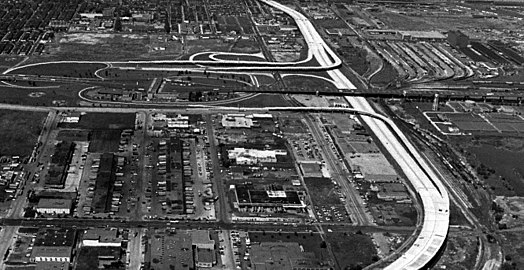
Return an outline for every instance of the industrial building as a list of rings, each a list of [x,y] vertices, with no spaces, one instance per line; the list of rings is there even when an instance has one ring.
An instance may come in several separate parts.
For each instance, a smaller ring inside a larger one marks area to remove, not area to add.
[[[72,200],[70,199],[61,199],[47,198],[43,198],[41,199],[40,199],[36,209],[37,212],[41,214],[63,214],[67,215],[71,213],[72,205]]]
[[[253,244],[251,248],[251,261],[253,265],[253,269],[261,270],[278,269],[278,270],[293,269],[324,270],[331,269],[333,268],[315,257],[315,254],[311,252],[303,252],[303,248],[296,242],[263,242],[258,244]]]
[[[276,150],[259,150],[255,149],[235,148],[231,149],[233,150],[228,150],[228,157],[230,160],[234,160],[236,165],[253,165],[263,163],[273,163],[277,162],[277,156],[283,156],[287,155],[287,151],[278,149]]]
[[[50,188],[63,188],[64,186],[70,161],[71,161],[75,147],[75,144],[72,142],[60,142],[55,146],[55,150],[51,157],[48,174],[46,176],[45,181],[45,185]]]
[[[95,193],[93,199],[92,209],[94,213],[106,213],[111,211],[111,205],[112,201],[111,199],[114,186],[115,178],[116,178],[114,169],[115,167],[114,165],[115,161],[114,154],[110,153],[104,153],[100,159],[100,163],[95,185]]]
[[[43,228],[38,231],[30,257],[30,261],[40,263],[40,269],[47,269],[52,265],[56,265],[57,262],[64,263],[69,263],[71,260],[73,248],[76,242],[76,231],[74,230],[62,228],[59,229],[55,228]],[[63,265],[62,263],[57,265]]]
[[[215,241],[211,239],[208,230],[195,230],[189,232],[191,233],[192,245],[195,250],[195,261],[197,267],[208,268],[213,267],[217,262],[215,251]]]
[[[233,194],[233,204],[236,209],[242,212],[303,212],[307,206],[304,202],[304,195],[297,191],[287,190],[279,190],[275,189],[271,190],[254,188],[247,185],[232,185],[230,188]]]
[[[122,238],[120,234],[119,236],[119,231],[115,229],[90,229],[85,231],[82,237],[82,245],[90,247],[122,247]]]

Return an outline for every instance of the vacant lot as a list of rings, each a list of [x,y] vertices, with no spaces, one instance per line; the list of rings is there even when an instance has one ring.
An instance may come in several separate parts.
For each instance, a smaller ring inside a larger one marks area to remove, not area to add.
[[[478,173],[491,188],[496,195],[509,196],[524,196],[524,168],[522,165],[522,160],[524,160],[524,152],[511,151],[503,148],[487,144],[482,144],[467,148],[467,150],[473,155],[470,157],[478,161],[477,168]]]
[[[313,92],[318,91],[332,91],[336,90],[335,86],[330,82],[320,78],[310,77],[295,75],[289,75],[284,78],[285,83],[289,86],[306,90]]]
[[[230,106],[249,107],[271,107],[286,106],[290,106],[290,104],[281,96],[283,95],[275,94],[262,94],[244,101],[243,101],[232,103],[231,102]]]
[[[504,268],[507,269],[524,269],[524,256],[521,255],[524,254],[524,235],[520,232],[503,232],[502,235],[503,240],[502,241],[502,245],[503,251],[505,255],[506,264],[514,266],[514,268]]]
[[[117,152],[120,139],[121,130],[93,130],[90,139],[89,152],[99,153],[112,152]]]
[[[99,257],[110,257],[121,258],[122,253],[120,248],[110,247],[84,247],[80,249],[77,261],[76,269],[81,270],[86,270],[99,269]],[[119,264],[114,264],[111,269],[125,269],[125,266],[121,259]]]
[[[264,58],[263,58],[253,55],[234,55],[218,54],[220,55],[215,55],[214,57],[221,60],[238,61],[268,61]]]
[[[219,39],[196,39],[194,40],[186,40],[186,46],[187,50],[189,53],[189,55],[200,52],[208,51],[213,52],[228,52],[233,45],[234,44],[228,43],[226,43]]]
[[[13,71],[12,73],[17,74],[49,76],[77,77],[78,78],[91,78],[95,77],[94,73],[99,69],[105,68],[108,65],[101,63],[52,63],[48,64],[41,64],[24,67]]]
[[[113,129],[117,130],[128,129],[133,129],[135,121],[135,114],[125,113],[88,113],[81,116],[79,123],[62,123],[60,126],[64,128],[74,128],[91,129],[98,130]]]
[[[24,58],[21,56],[3,55],[0,58],[0,72],[2,72],[13,66],[17,63],[21,61]]]
[[[9,156],[13,155],[26,156],[30,155],[40,133],[47,114],[48,113],[37,112],[15,111],[0,110],[0,125],[2,128],[0,131],[0,156]]]
[[[66,105],[75,106],[77,105],[78,97],[77,93],[82,89],[88,87],[86,84],[64,84],[51,88],[41,88],[29,87],[23,88],[7,86],[0,84],[0,103],[18,104],[40,106],[55,106]],[[38,86],[41,83],[37,83]]]
[[[167,39],[159,40],[157,35],[137,34],[99,34],[93,33],[89,34],[83,33],[65,33],[63,34],[58,34],[54,42],[47,44],[43,54],[35,58],[36,61],[45,61],[65,59],[74,60],[114,61],[125,60],[141,59],[145,58],[150,59],[160,59],[167,58],[172,59],[180,56],[182,52],[182,46],[179,41],[174,41]],[[160,47],[165,48],[165,50],[159,50]]]
[[[305,178],[306,185],[308,188],[312,200],[315,205],[337,205],[341,204],[341,202],[337,195],[337,191],[334,185],[329,178],[311,178],[307,177],[309,178]]]
[[[258,43],[254,40],[248,39],[250,40],[239,39],[234,45],[231,49],[232,52],[251,53],[255,53],[260,52],[260,48]]]
[[[357,233],[335,233],[327,233],[327,241],[330,245],[337,260],[340,269],[357,269],[358,266],[364,267],[378,260],[377,252],[371,239],[368,235]]]
[[[281,232],[277,233],[269,232],[250,232],[249,235],[251,242],[294,242],[298,243],[303,246],[305,252],[314,252],[317,258],[326,258],[329,254],[326,248],[324,248],[323,242],[321,238],[318,234],[310,233],[301,233]]]
[[[441,269],[454,269],[461,270],[474,269],[475,261],[478,251],[478,241],[476,236],[470,233],[456,232],[451,232],[446,243],[445,251],[444,252],[436,267],[436,268]]]

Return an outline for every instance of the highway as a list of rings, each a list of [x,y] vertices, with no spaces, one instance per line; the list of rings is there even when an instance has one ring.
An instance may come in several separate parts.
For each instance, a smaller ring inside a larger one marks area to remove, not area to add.
[[[274,111],[335,112],[358,113],[362,115],[363,121],[377,137],[382,144],[396,161],[421,199],[424,212],[424,216],[421,231],[414,243],[405,253],[386,267],[385,269],[420,269],[428,265],[442,247],[447,236],[449,224],[449,198],[446,190],[439,178],[393,121],[383,115],[376,113],[366,99],[361,97],[346,97],[347,101],[354,109],[305,107],[295,108],[283,107],[261,108],[242,108],[243,111],[251,110]],[[228,65],[228,70],[290,70],[326,70],[336,86],[341,92],[346,89],[355,90],[355,86],[338,68],[343,63],[325,42],[308,19],[296,10],[271,0],[258,0],[290,15],[296,22],[308,46],[308,59],[314,57],[321,66],[307,66],[305,62],[269,62],[247,61],[222,61],[218,63],[214,61],[134,61],[122,63],[129,64],[167,64],[165,63],[212,65]],[[14,226],[35,224],[36,221],[16,220],[4,220],[5,225]],[[65,225],[67,220],[46,220],[43,224],[55,222],[59,225]],[[109,220],[93,220],[93,225],[110,224]],[[219,107],[212,110],[224,110],[239,111],[241,108]],[[137,110],[141,108],[116,108],[116,110]],[[204,224],[192,222],[187,226],[196,226]],[[264,228],[263,224],[256,224],[253,228]],[[205,105],[195,110],[206,111]],[[83,225],[87,225],[92,223],[78,220]],[[102,109],[115,110],[115,108],[89,108],[92,109]],[[223,226],[239,226],[236,224],[224,224]],[[152,221],[147,221],[147,226],[152,225]],[[125,225],[127,221],[121,221],[120,225]],[[301,231],[306,228],[302,226],[298,227]],[[71,108],[83,110],[88,108]],[[9,69],[5,74],[14,69]],[[137,227],[142,223],[136,223]],[[226,67],[217,67],[221,69]]]
[[[424,209],[424,219],[420,234],[410,249],[386,269],[419,269],[426,265],[440,249],[447,235],[449,220],[449,201],[447,193],[439,179],[408,140],[390,119],[380,114],[376,114],[364,98],[346,98],[356,108],[308,107],[276,107],[254,108],[222,107],[186,109],[175,108],[165,110],[176,112],[208,113],[231,112],[272,112],[285,111],[322,113],[320,112],[341,113],[350,113],[361,114],[363,120],[372,130],[390,153],[397,161],[402,169],[421,198]],[[3,224],[9,226],[31,226],[54,225],[61,226],[78,224],[76,226],[98,226],[102,224],[121,227],[161,226],[167,222],[154,220],[140,221],[110,220],[93,219],[89,220],[62,219],[44,220],[4,219]],[[213,223],[192,221],[179,227],[193,228],[203,226],[221,228],[270,229],[275,226],[268,224],[229,224],[221,222]],[[53,108],[78,111],[133,112],[144,111],[144,108],[70,108]],[[296,228],[302,230],[314,230],[314,224],[297,224],[296,227],[287,227],[291,229]],[[30,110],[30,106],[22,106],[23,109]],[[348,226],[340,226],[347,230]]]
[[[365,98],[359,97],[346,97],[347,102],[355,109],[365,114],[362,118],[364,122],[376,136],[400,167],[413,187],[420,197],[424,211],[424,217],[421,231],[414,243],[402,256],[391,263],[384,269],[420,269],[428,265],[442,247],[447,236],[449,225],[449,199],[448,194],[440,179],[392,120],[377,113]],[[305,39],[310,51],[322,67],[332,65],[340,60],[326,44],[313,26],[304,15],[290,8],[271,0],[261,0],[262,2],[279,9],[291,16],[296,22]],[[336,69],[327,72],[335,82],[336,87],[340,89],[355,89],[355,87],[340,70]]]

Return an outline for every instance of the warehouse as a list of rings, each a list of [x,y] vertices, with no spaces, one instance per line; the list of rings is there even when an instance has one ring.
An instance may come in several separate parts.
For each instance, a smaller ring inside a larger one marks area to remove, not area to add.
[[[43,198],[41,199],[40,199],[36,209],[38,213],[43,214],[65,214],[67,215],[71,213],[72,205],[72,200],[70,199],[59,199],[47,198]]]

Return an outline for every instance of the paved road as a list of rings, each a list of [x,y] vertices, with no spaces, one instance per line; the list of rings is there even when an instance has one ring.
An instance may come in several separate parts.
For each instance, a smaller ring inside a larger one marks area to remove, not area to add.
[[[215,208],[215,212],[217,212],[217,219],[220,221],[226,222],[230,221],[229,209],[226,195],[227,193],[224,188],[225,184],[224,178],[219,165],[221,162],[218,158],[218,147],[216,144],[212,119],[211,115],[206,115],[205,117],[207,137],[208,138],[209,146],[207,148],[210,153],[213,175],[212,182],[213,180],[213,186],[218,192],[218,200],[216,204],[219,208]]]
[[[180,221],[177,223],[170,222],[166,220],[129,220],[101,219],[89,219],[71,218],[67,219],[53,218],[48,219],[0,219],[0,226],[13,227],[21,226],[34,227],[42,227],[46,226],[53,227],[79,228],[100,227],[135,228],[155,228],[204,229],[241,230],[242,229],[250,231],[279,231],[277,230],[304,232],[311,231],[316,231],[315,226],[321,225],[334,231],[352,231],[373,232],[389,231],[406,232],[411,232],[415,229],[414,227],[392,226],[357,226],[349,224],[339,223],[309,223],[307,224],[277,223],[236,222],[232,223],[216,221],[216,222],[192,220],[190,221]]]
[[[0,232],[0,239],[2,240],[0,243],[0,258],[2,258],[2,260],[0,260],[0,269],[4,269],[4,262],[3,258],[7,251],[13,243],[13,239],[19,227],[13,226],[9,226],[7,227],[3,226]]]
[[[142,253],[144,251],[142,241],[144,234],[144,229],[135,228],[130,230],[129,235],[128,250],[127,254],[128,258],[128,264],[126,269],[131,270],[139,270],[142,262],[143,262],[144,257]]]
[[[363,208],[365,208],[358,199],[359,195],[355,188],[350,185],[348,178],[351,177],[348,171],[344,170],[344,163],[339,161],[333,152],[333,150],[329,148],[330,143],[325,138],[324,134],[320,128],[320,121],[318,118],[306,117],[307,123],[315,139],[322,150],[327,161],[328,168],[330,169],[331,177],[333,177],[343,189],[345,194],[347,195],[346,207],[351,215],[353,221],[358,225],[369,225],[370,223]]]

